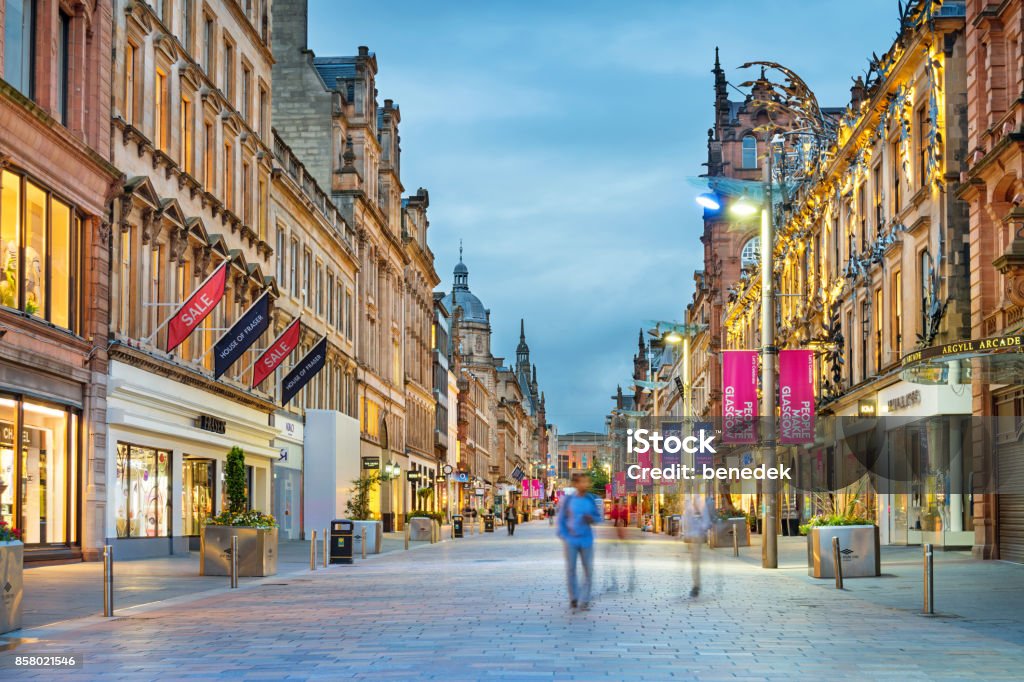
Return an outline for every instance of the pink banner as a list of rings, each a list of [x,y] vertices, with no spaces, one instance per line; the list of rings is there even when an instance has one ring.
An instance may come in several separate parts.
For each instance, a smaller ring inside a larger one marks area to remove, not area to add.
[[[814,442],[814,424],[815,410],[814,387],[814,352],[810,350],[782,350],[779,354],[779,391],[780,411],[779,430],[780,442],[786,444],[799,444]]]
[[[640,475],[637,481],[639,485],[648,486],[653,485],[653,481],[649,471],[652,465],[651,462],[651,451],[637,452],[638,462],[640,469]]]
[[[604,493],[605,500],[606,499],[611,499],[612,497],[612,486],[611,484],[607,484],[603,487],[605,488]]]
[[[532,494],[531,497],[535,499],[543,499],[543,487],[541,479],[531,479]]]
[[[530,479],[523,479],[521,483],[522,487],[522,496],[525,498],[531,498],[531,488]]]
[[[757,385],[758,381],[758,351],[730,350],[722,353],[723,389],[723,432],[722,441],[728,443],[755,443],[757,439],[757,428],[756,419],[758,415]]]
[[[625,495],[626,491],[626,472],[620,471],[613,474],[613,495],[617,498]]]

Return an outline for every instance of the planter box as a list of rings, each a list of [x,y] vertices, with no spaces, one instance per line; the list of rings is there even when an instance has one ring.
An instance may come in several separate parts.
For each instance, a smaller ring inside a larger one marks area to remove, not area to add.
[[[202,544],[200,554],[200,575],[225,576],[230,575],[231,558],[230,554],[232,535],[238,535],[238,575],[242,577],[262,577],[276,574],[278,547],[278,528],[262,529],[250,527],[216,526],[203,526]]]
[[[23,605],[23,551],[24,545],[19,541],[0,542],[0,588],[10,585],[10,589],[0,589],[0,634],[21,628]]]
[[[727,547],[731,548],[733,545],[733,532],[738,536],[738,546],[744,547],[750,545],[750,527],[745,517],[736,517],[723,520],[718,520],[714,522],[712,526],[711,539],[712,547]]]
[[[431,540],[432,534],[432,528],[433,520],[429,518],[415,517],[408,520],[410,528],[410,541],[427,541]]]
[[[808,565],[808,575],[817,578],[834,578],[832,538],[839,537],[843,574],[843,578],[868,577],[880,576],[879,528],[873,525],[857,525],[855,526],[824,526],[812,528],[807,537]]]
[[[362,555],[362,542],[368,541],[366,554],[380,554],[382,546],[382,538],[383,530],[381,521],[367,520],[357,520],[352,522],[354,525],[353,553]]]

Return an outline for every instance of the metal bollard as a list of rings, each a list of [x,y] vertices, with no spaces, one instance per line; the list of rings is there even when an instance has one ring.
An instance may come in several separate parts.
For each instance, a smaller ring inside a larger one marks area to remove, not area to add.
[[[835,577],[835,585],[836,589],[843,589],[843,581],[840,546],[838,537],[833,537],[832,540],[833,558]]]
[[[407,550],[409,549],[410,537],[410,526],[408,522],[406,522],[404,530],[404,549]]]
[[[323,547],[322,546],[323,555],[322,564],[323,568],[328,568],[329,554],[329,535],[327,529],[323,529],[323,541],[322,539]]]
[[[317,538],[317,534],[316,530],[312,530],[311,542],[310,547],[310,570],[315,572],[316,568]]]
[[[733,524],[732,534],[733,548],[733,556],[738,558],[739,554],[739,549],[738,530],[735,524]]]
[[[923,595],[924,602],[923,607],[923,613],[929,615],[934,614],[934,577],[933,548],[933,544],[925,544],[923,547],[924,594]]]
[[[103,555],[104,568],[103,607],[105,617],[114,617],[114,594],[113,571],[113,547],[110,545],[105,545]]]
[[[238,587],[238,536],[233,534],[231,542],[230,582],[230,587],[233,589]]]

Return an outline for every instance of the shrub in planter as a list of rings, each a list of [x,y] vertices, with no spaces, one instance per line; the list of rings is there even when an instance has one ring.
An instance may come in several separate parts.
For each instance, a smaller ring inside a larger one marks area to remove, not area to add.
[[[820,514],[810,519],[807,523],[799,525],[799,531],[801,535],[807,535],[812,528],[823,526],[843,526],[866,525],[873,525],[873,521],[863,517],[854,515],[838,514]]]
[[[414,518],[428,518],[443,523],[444,519],[444,514],[441,512],[419,511],[415,511],[406,514],[405,517],[406,522],[407,522]]]

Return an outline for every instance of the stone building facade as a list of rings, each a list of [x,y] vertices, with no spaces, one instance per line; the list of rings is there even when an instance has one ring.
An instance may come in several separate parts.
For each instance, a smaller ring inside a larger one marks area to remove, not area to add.
[[[109,491],[106,446],[107,343],[109,288],[110,201],[121,188],[121,174],[110,164],[110,68],[112,4],[109,0],[71,2],[14,0],[0,4],[0,191],[0,238],[3,242],[0,289],[0,493],[0,518],[23,531],[26,561],[100,556],[105,539],[104,522]],[[15,442],[22,442],[21,456],[15,456]]]

